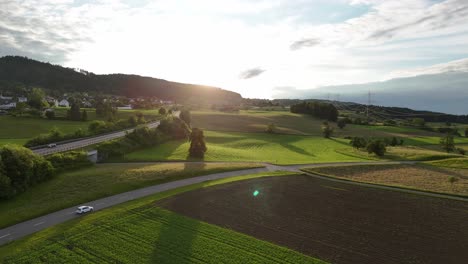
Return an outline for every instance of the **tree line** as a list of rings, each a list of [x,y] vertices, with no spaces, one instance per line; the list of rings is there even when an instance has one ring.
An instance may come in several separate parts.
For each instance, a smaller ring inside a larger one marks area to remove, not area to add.
[[[333,105],[329,103],[319,102],[316,101],[312,102],[304,102],[290,106],[290,112],[295,113],[308,114],[318,118],[325,119],[329,121],[331,121],[336,122],[338,118],[338,112],[337,108]]]

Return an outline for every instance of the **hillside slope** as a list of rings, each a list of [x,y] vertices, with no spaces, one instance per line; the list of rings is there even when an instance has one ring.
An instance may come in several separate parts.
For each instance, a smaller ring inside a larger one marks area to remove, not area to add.
[[[23,57],[13,56],[0,57],[0,91],[21,84],[28,86],[39,86],[56,94],[68,92],[77,92],[100,93],[125,96],[129,97],[148,96],[154,96],[162,99],[183,102],[189,101],[217,103],[239,103],[242,98],[240,94],[214,87],[199,85],[179,83],[154,78],[135,75],[118,74],[100,75],[95,74],[85,71],[77,71],[73,69],[47,63],[37,61]]]

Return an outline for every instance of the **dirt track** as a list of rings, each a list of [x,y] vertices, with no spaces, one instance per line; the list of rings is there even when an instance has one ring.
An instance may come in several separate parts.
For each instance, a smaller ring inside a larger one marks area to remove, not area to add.
[[[288,177],[271,177],[231,183],[193,191],[169,198],[158,203],[162,206],[178,213],[251,235],[333,263],[465,263],[468,258],[468,203],[460,201],[427,197],[391,191],[376,189],[319,179],[307,176],[290,176]],[[261,192],[255,198],[252,194],[255,190]]]

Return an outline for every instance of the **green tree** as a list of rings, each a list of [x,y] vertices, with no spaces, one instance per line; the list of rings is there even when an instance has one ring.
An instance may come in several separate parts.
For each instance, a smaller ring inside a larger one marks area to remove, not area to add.
[[[465,137],[468,137],[468,126],[466,129],[465,127],[465,133],[464,131]]]
[[[159,114],[162,115],[166,115],[167,112],[165,108],[163,107],[162,106],[159,110]]]
[[[342,118],[340,119],[338,119],[337,124],[337,126],[341,129],[343,129],[346,125],[346,119]]]
[[[353,137],[350,142],[350,143],[354,148],[358,149],[365,148],[367,145],[367,140],[365,138],[361,137]]]
[[[81,121],[87,121],[88,119],[87,111],[85,110],[83,110],[81,114]]]
[[[29,94],[28,99],[28,104],[33,108],[40,110],[44,109],[43,108],[48,106],[48,104],[45,99],[45,94],[43,90],[39,88],[33,88]]]
[[[77,100],[71,98],[69,99],[71,106],[71,107],[67,115],[68,115],[68,119],[75,121],[80,121],[82,116],[81,117],[81,113],[79,103]]]
[[[322,126],[322,132],[325,138],[330,138],[332,135],[334,131],[333,127],[330,126],[328,122],[324,122]]]
[[[189,156],[195,158],[200,158],[200,159],[204,158],[204,155],[207,150],[206,144],[205,143],[203,130],[197,128],[193,128],[191,133],[190,136],[190,143],[191,141],[189,152]]]
[[[191,114],[189,110],[184,109],[184,110],[181,111],[180,116],[179,116],[181,120],[183,120],[189,127],[191,124]]]
[[[380,140],[373,140],[369,142],[366,148],[369,154],[375,153],[374,154],[380,157],[384,156],[386,152],[386,147],[384,142]]]
[[[422,118],[413,118],[412,123],[415,126],[420,127],[424,127],[425,125],[425,120]]]
[[[13,191],[10,178],[6,176],[4,167],[1,158],[0,160],[0,199],[3,199],[8,198],[13,195]]]
[[[15,111],[17,115],[21,116],[22,115],[25,113],[28,107],[28,104],[23,102],[18,102],[16,105]]]
[[[446,136],[440,138],[440,144],[443,150],[445,150],[447,153],[452,152],[455,150],[454,138],[452,134],[447,133]]]

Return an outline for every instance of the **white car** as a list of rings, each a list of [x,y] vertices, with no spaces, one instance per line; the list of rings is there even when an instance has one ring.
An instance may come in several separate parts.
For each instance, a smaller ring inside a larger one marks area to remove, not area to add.
[[[95,209],[91,206],[79,206],[75,212],[78,214],[82,214],[84,213],[91,212]]]
[[[49,148],[53,148],[57,146],[55,143],[50,143],[52,144],[48,144],[47,147]]]

